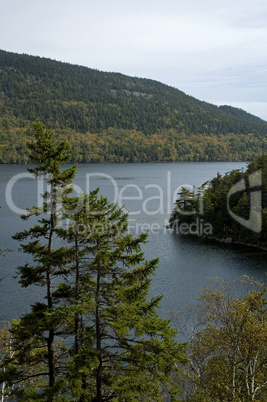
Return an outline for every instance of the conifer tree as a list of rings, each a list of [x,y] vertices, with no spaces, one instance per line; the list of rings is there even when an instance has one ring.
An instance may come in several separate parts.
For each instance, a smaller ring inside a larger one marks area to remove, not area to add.
[[[62,318],[59,312],[58,300],[55,296],[57,286],[54,282],[69,272],[68,263],[70,252],[65,246],[57,247],[58,232],[61,216],[61,206],[64,199],[73,189],[70,185],[75,174],[76,166],[62,170],[62,166],[69,161],[70,145],[66,142],[57,143],[53,137],[53,132],[46,129],[40,121],[35,121],[34,126],[34,139],[28,145],[31,159],[37,166],[28,170],[37,178],[42,178],[47,185],[47,190],[43,195],[43,205],[33,207],[21,218],[26,220],[34,216],[38,216],[38,222],[31,228],[17,234],[13,237],[22,242],[21,246],[24,252],[32,256],[32,263],[18,267],[20,277],[19,281],[22,287],[28,287],[34,285],[44,287],[44,299],[34,304],[30,313],[26,314],[18,321],[13,323],[12,329],[14,342],[13,346],[16,350],[15,357],[15,365],[10,369],[17,372],[15,376],[17,382],[25,381],[31,375],[30,371],[25,370],[27,361],[30,367],[42,363],[42,371],[33,374],[35,378],[43,378],[43,391],[47,396],[47,400],[53,400],[53,390],[56,386],[57,379],[60,371],[60,359],[57,353],[57,335],[61,335],[61,322]]]
[[[151,398],[155,401],[164,401],[167,393],[174,396],[176,392],[171,383],[171,373],[177,363],[185,362],[184,345],[175,341],[175,331],[171,328],[169,320],[161,319],[157,312],[161,297],[149,298],[149,288],[158,260],[146,261],[141,247],[146,241],[147,235],[132,236],[128,231],[128,218],[121,208],[98,196],[98,190],[73,198],[71,184],[75,174],[75,166],[63,170],[63,166],[69,159],[69,146],[67,142],[56,143],[52,132],[46,129],[39,120],[34,123],[35,134],[32,143],[28,145],[31,152],[31,160],[37,166],[28,170],[37,177],[44,177],[49,187],[43,195],[43,204],[29,209],[23,220],[36,216],[34,226],[14,236],[21,244],[23,251],[32,257],[32,262],[19,267],[20,283],[23,287],[35,285],[43,288],[41,299],[33,305],[31,311],[11,324],[12,357],[6,357],[1,363],[0,380],[13,395],[22,400],[63,401],[92,401],[119,400],[124,401]]]
[[[80,322],[75,327],[74,357],[69,363],[69,371],[67,375],[73,397],[79,395],[79,401],[132,400],[136,398],[152,397],[154,401],[163,401],[166,396],[166,386],[171,392],[170,374],[177,362],[184,362],[184,346],[175,342],[175,332],[171,327],[169,321],[159,317],[157,311],[161,297],[149,298],[148,294],[152,276],[155,271],[158,260],[146,261],[141,247],[146,242],[147,234],[142,234],[134,238],[128,231],[128,216],[123,211],[103,197],[98,197],[97,190],[80,199],[72,200],[70,209],[82,202],[83,206],[73,218],[67,234],[68,239],[77,251],[76,255],[80,256],[74,281],[76,309],[71,308],[69,316],[73,322],[71,311],[75,315],[79,311]]]

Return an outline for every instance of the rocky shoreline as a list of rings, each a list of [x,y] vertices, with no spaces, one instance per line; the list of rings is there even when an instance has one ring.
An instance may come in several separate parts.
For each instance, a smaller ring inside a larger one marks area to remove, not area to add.
[[[267,251],[267,246],[262,246],[257,244],[242,242],[243,241],[234,240],[234,239],[229,237],[227,238],[222,238],[210,236],[201,235],[196,237],[202,238],[220,243],[227,244],[237,245],[245,247],[254,248],[260,250]]]

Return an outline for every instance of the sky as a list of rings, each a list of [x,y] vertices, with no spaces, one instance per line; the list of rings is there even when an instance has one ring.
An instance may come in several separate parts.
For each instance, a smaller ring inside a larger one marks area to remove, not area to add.
[[[103,71],[118,72],[132,76],[154,79],[177,88],[198,99],[219,105],[226,104],[241,108],[267,121],[267,0],[80,0],[0,0],[0,49],[13,52],[34,55],[85,66]]]

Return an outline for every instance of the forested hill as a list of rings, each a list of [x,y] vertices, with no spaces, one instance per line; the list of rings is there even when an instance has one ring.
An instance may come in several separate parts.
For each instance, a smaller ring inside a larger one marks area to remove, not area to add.
[[[87,162],[94,161],[130,161],[217,160],[238,160],[256,156],[267,150],[266,140],[267,122],[238,109],[227,106],[218,107],[198,100],[174,88],[152,80],[130,77],[117,73],[109,73],[38,57],[0,51],[0,162],[27,162],[26,139],[31,131],[31,122],[38,118],[49,128],[54,129],[59,136],[64,136],[72,141],[73,149],[73,159]]]

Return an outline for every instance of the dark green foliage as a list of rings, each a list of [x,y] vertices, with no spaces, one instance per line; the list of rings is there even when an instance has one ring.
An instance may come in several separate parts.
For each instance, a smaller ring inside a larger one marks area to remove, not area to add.
[[[215,160],[243,160],[260,155],[267,147],[266,141],[267,123],[239,109],[224,106],[218,107],[193,98],[176,89],[152,80],[129,77],[121,74],[101,72],[87,68],[26,55],[22,55],[0,51],[0,163],[24,163],[28,161],[26,142],[30,135],[31,121],[40,118],[47,126],[56,130],[57,135],[69,140],[72,145],[72,160],[86,162],[133,162],[190,160],[194,161]]]
[[[62,279],[62,275],[69,272],[68,263],[72,252],[64,246],[57,248],[54,244],[59,235],[58,228],[62,215],[61,206],[63,201],[72,190],[70,186],[76,170],[76,166],[63,170],[61,166],[70,160],[70,145],[66,142],[57,143],[53,137],[53,132],[46,129],[40,121],[35,121],[34,126],[35,133],[32,142],[28,144],[31,161],[37,164],[30,172],[38,178],[43,178],[47,185],[47,190],[43,195],[44,200],[43,205],[28,210],[28,214],[21,218],[28,219],[33,216],[39,216],[38,223],[30,229],[16,234],[14,238],[23,242],[21,245],[24,252],[32,256],[32,263],[19,267],[20,283],[22,287],[36,285],[44,288],[45,303],[37,302],[33,305],[31,313],[26,314],[12,326],[13,346],[15,352],[13,358],[16,362],[10,373],[6,372],[7,379],[12,382],[15,376],[18,383],[23,383],[33,376],[42,378],[43,399],[52,400],[50,396],[51,389],[57,388],[57,381],[59,377],[61,362],[60,354],[56,345],[58,341],[56,337],[62,332],[62,321],[64,317],[59,314],[60,308],[57,304],[54,294],[56,286],[54,282]],[[35,367],[34,375],[29,371],[29,367]],[[29,392],[35,392],[35,382]],[[22,393],[22,389],[18,389],[20,394]],[[26,400],[26,394],[22,397]],[[30,390],[26,389],[26,393]]]
[[[76,171],[75,166],[63,170],[62,165],[69,161],[69,143],[56,141],[51,131],[46,129],[39,120],[34,125],[35,133],[32,142],[28,144],[31,160],[36,166],[28,170],[38,178],[44,177],[48,187],[43,196],[43,206],[33,207],[23,219],[34,217],[37,223],[29,229],[16,234],[14,238],[22,242],[22,250],[32,257],[32,262],[18,267],[21,287],[39,286],[43,289],[38,300],[32,306],[31,311],[12,323],[10,330],[3,328],[0,335],[9,344],[0,346],[0,381],[3,385],[7,398],[26,401],[38,400],[47,401],[98,401],[111,400],[129,401],[137,398],[143,400],[153,397],[153,401],[164,401],[168,393],[174,397],[177,393],[177,387],[173,387],[171,375],[177,363],[185,363],[185,345],[175,342],[176,331],[171,328],[169,320],[160,319],[157,310],[161,297],[148,298],[149,288],[158,260],[146,261],[141,248],[147,237],[144,233],[135,238],[128,233],[128,217],[123,211],[103,197],[98,197],[98,190],[76,197],[72,195],[71,183]]]
[[[236,242],[247,243],[265,247],[267,246],[267,156],[263,155],[248,164],[246,172],[235,170],[230,172],[223,176],[219,174],[208,183],[206,183],[195,192],[191,192],[185,189],[178,196],[175,207],[170,218],[170,226],[178,230],[182,224],[192,224],[201,219],[203,225],[208,222],[212,227],[211,237],[222,239],[228,238]],[[246,221],[252,220],[251,227],[247,227],[241,222],[231,216],[229,211]],[[238,183],[244,183],[244,189],[230,194],[230,190]],[[253,194],[256,190],[259,194],[258,201],[261,205],[252,204]],[[251,178],[253,178],[255,173],[259,175],[260,183],[253,185],[253,179],[251,185]],[[186,205],[191,205],[192,212],[187,213]],[[252,221],[258,219],[259,224]],[[206,233],[194,233],[201,235]],[[190,234],[190,229],[186,234]]]
[[[75,276],[73,280],[73,300],[69,309],[69,323],[75,323],[75,340],[72,351],[75,356],[68,362],[69,370],[67,377],[73,397],[78,394],[86,400],[94,396],[96,401],[109,400],[132,400],[136,398],[153,397],[154,402],[164,400],[164,386],[170,388],[170,374],[177,362],[184,362],[184,346],[174,342],[174,332],[168,320],[162,320],[156,313],[161,296],[149,300],[148,295],[151,278],[156,268],[157,260],[145,261],[141,247],[147,237],[144,233],[135,238],[128,233],[127,215],[104,197],[98,197],[97,191],[69,201],[69,209],[79,206],[79,212],[74,215],[66,237],[75,250]],[[175,392],[171,388],[169,392]]]

